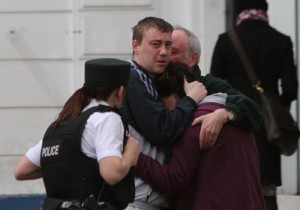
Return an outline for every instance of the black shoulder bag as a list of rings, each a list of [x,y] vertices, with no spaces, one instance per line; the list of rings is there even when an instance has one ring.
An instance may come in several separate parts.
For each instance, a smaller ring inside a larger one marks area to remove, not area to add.
[[[298,142],[300,134],[299,129],[290,112],[283,104],[281,100],[280,96],[271,93],[264,90],[256,76],[253,67],[250,62],[234,30],[230,30],[228,33],[231,40],[237,52],[251,82],[253,86],[257,91],[260,97],[264,115],[264,126],[266,131],[267,137],[268,142],[278,148],[281,154],[288,156],[292,155],[296,150],[298,146]]]

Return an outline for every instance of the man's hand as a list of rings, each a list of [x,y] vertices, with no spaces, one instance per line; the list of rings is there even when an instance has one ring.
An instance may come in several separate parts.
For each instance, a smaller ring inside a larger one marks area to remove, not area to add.
[[[200,132],[199,137],[200,145],[200,149],[208,149],[212,147],[215,143],[222,128],[224,123],[225,123],[229,120],[228,119],[226,110],[222,108],[223,109],[218,109],[211,113],[197,118],[192,122],[192,125],[195,125],[199,123],[202,123]]]
[[[185,78],[184,81],[184,88],[186,95],[193,99],[197,104],[205,97],[207,96],[207,91],[204,85],[201,83],[197,81],[194,81],[190,83],[187,82]]]
[[[130,134],[128,134],[128,137],[127,142],[124,149],[124,152],[126,152],[130,155],[128,155],[132,161],[133,166],[134,165],[138,162],[137,161],[140,151],[140,146],[138,141]]]

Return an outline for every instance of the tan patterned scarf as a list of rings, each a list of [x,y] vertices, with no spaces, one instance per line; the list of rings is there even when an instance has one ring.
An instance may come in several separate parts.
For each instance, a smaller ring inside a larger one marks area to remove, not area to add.
[[[252,9],[246,9],[241,12],[236,19],[236,25],[238,25],[242,22],[246,20],[252,19],[265,21],[268,22],[268,16],[266,12],[267,11],[262,10]]]

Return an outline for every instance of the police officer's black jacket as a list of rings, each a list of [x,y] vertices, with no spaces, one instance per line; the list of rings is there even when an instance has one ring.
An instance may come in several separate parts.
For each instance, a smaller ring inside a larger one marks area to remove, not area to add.
[[[99,106],[91,108],[81,113],[76,119],[63,121],[54,128],[50,125],[44,136],[43,141],[41,155],[41,167],[43,179],[45,185],[47,196],[50,197],[65,200],[77,200],[81,202],[92,194],[97,198],[103,186],[104,181],[99,172],[98,160],[87,157],[81,150],[81,138],[86,122],[90,115],[97,111],[113,111],[119,114],[118,110],[107,106],[99,105]],[[112,187],[107,184],[106,183],[101,194],[100,199],[102,201],[107,201],[117,209],[123,209],[134,199],[135,191],[133,166],[129,174],[120,182]],[[126,138],[124,133],[124,135],[124,141]]]

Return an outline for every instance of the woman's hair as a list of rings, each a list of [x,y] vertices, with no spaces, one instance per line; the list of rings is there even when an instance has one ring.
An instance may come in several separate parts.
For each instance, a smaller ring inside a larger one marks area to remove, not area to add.
[[[57,118],[51,126],[55,127],[62,121],[68,119],[72,119],[76,118],[89,103],[91,99],[95,98],[97,101],[102,100],[106,101],[113,91],[119,88],[120,87],[99,87],[89,86],[85,86],[75,91],[75,92],[66,102],[62,110],[59,114]]]
[[[170,62],[167,67],[165,71],[155,83],[157,88],[158,93],[161,97],[165,97],[171,95],[169,94],[176,93],[181,98],[185,96],[186,94],[184,90],[184,78],[186,78],[187,82],[191,82],[196,80],[194,76],[189,70],[188,66],[186,64],[179,62]]]

